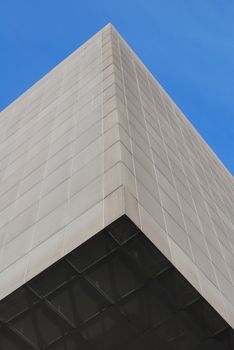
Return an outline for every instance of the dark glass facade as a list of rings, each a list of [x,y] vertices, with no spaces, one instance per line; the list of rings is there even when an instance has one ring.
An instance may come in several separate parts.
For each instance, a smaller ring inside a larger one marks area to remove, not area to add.
[[[234,331],[130,220],[123,216],[17,290],[0,302],[0,350],[29,350],[33,349],[58,350],[156,350],[234,350]]]

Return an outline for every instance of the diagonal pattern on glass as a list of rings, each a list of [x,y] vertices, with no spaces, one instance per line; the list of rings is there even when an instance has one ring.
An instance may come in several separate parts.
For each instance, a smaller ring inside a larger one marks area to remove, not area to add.
[[[132,222],[124,215],[113,223],[4,299],[0,303],[0,350],[115,350],[141,350],[145,348],[149,350],[169,350],[229,350],[234,348],[234,331],[185,279]]]

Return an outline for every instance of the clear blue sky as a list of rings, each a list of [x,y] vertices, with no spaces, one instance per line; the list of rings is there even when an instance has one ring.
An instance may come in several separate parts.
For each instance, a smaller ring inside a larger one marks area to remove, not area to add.
[[[0,111],[4,108],[50,70],[106,24],[111,21],[190,120],[210,146],[231,172],[234,173],[234,0],[111,0],[0,0]]]

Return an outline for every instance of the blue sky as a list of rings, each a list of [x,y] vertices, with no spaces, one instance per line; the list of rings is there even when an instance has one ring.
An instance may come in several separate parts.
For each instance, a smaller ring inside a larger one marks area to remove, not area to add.
[[[107,23],[111,21],[178,105],[232,174],[234,173],[234,16],[234,0],[228,0],[117,0],[82,0],[0,0],[0,111],[10,103]]]

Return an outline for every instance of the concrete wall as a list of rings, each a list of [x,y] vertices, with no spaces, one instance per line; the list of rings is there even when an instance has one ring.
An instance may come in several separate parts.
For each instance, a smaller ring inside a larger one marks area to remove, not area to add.
[[[92,38],[1,113],[0,122],[0,176],[1,180],[0,188],[0,297],[2,298],[76,247],[118,217],[123,213],[122,201],[123,191],[120,183],[116,188],[104,185],[104,178],[114,163],[120,162],[120,150],[111,146],[115,141],[108,129],[116,131],[117,111],[106,103],[116,91],[103,92],[106,83],[113,75],[109,75],[110,39],[107,26]]]

